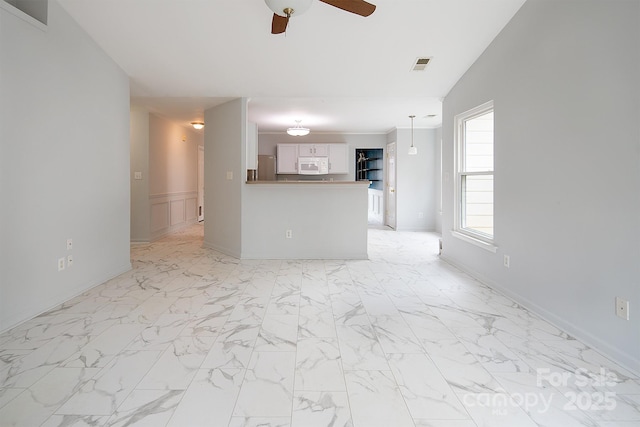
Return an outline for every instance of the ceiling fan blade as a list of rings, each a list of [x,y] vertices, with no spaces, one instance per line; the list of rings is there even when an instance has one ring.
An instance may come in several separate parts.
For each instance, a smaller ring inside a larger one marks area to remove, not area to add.
[[[319,0],[325,3],[343,10],[365,17],[370,15],[376,10],[376,6],[367,2],[363,0]]]
[[[288,24],[289,18],[290,17],[284,17],[274,13],[273,15],[272,24],[272,29],[271,33],[274,34],[280,34],[285,32]]]

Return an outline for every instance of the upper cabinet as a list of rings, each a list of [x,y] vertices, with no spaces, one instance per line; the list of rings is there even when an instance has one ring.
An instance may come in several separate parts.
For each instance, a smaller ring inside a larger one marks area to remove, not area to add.
[[[329,156],[329,174],[349,174],[348,153],[348,144],[328,144]]]
[[[339,143],[333,144],[277,144],[277,174],[298,174],[298,157],[328,157],[328,174],[349,174],[348,148],[348,144]]]
[[[298,144],[299,154],[300,157],[318,157],[323,156],[321,157],[329,156],[329,144]]]
[[[298,169],[297,165],[298,159],[298,144],[277,144],[277,174],[298,174]]]

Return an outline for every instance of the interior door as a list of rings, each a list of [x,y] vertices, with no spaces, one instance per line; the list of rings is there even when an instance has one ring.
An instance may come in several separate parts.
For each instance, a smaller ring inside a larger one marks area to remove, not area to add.
[[[386,162],[385,169],[386,173],[385,180],[385,200],[386,198],[384,221],[385,225],[393,229],[396,229],[396,142],[387,144],[386,157],[385,158]]]
[[[199,145],[198,150],[198,212],[198,221],[204,221],[204,147]]]

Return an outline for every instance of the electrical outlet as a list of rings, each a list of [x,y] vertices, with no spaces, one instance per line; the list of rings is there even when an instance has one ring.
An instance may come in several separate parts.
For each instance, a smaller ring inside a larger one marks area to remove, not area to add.
[[[73,265],[73,257],[72,255],[68,255],[67,258],[67,265],[70,269]]]
[[[226,179],[228,180],[232,180],[233,178],[233,172],[231,171],[227,171],[226,174]]]
[[[65,258],[63,257],[58,259],[58,271],[61,271],[65,269]]]
[[[616,297],[615,300],[616,311],[616,315],[621,318],[627,320],[629,320],[629,302],[619,297]]]
[[[292,230],[286,230],[286,237],[287,239],[291,239],[292,237]]]
[[[73,246],[73,243],[71,238],[68,238],[66,244],[67,250],[72,250]]]
[[[510,268],[510,256],[508,255],[504,255],[503,263],[505,268]]]
[[[423,212],[419,212],[418,214],[418,218],[422,218],[424,217],[424,213]]]

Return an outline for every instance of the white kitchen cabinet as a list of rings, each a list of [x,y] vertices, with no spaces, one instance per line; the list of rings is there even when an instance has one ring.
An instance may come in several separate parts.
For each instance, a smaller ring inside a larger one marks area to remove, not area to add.
[[[329,156],[329,144],[299,144],[299,157],[308,157]]]
[[[277,174],[298,174],[298,169],[297,165],[298,159],[298,144],[277,144]]]
[[[329,156],[329,174],[349,174],[348,149],[348,144],[328,144]]]

